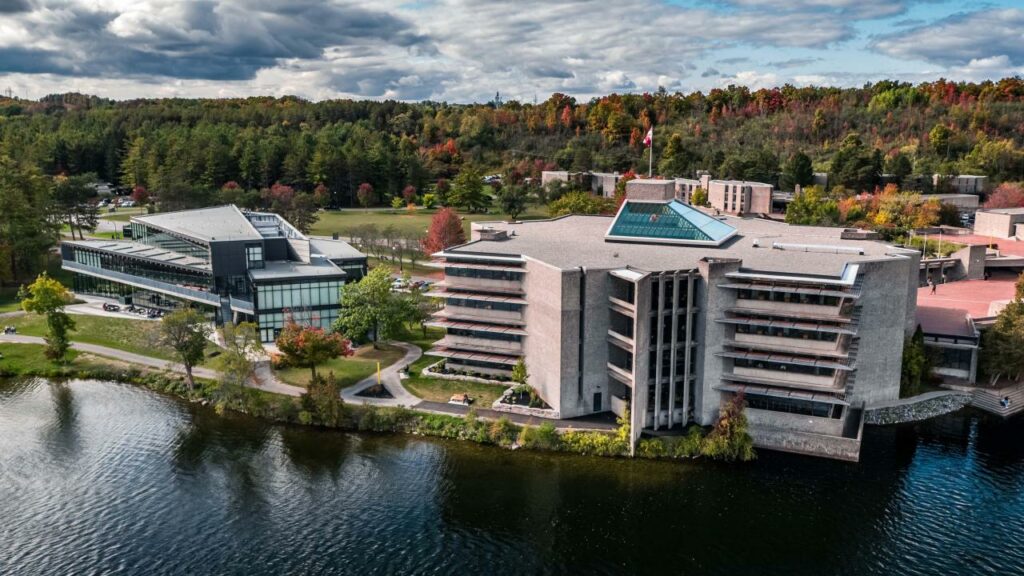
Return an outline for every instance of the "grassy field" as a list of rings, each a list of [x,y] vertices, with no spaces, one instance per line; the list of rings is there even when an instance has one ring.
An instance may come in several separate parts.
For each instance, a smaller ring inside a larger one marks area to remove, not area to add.
[[[70,337],[72,341],[94,344],[167,360],[174,360],[173,351],[169,348],[158,343],[159,323],[154,321],[128,319],[76,314],[72,316],[76,323],[76,330],[72,332]],[[40,315],[28,314],[23,316],[4,319],[3,324],[16,326],[19,334],[33,336],[45,336],[46,330],[45,319]],[[208,353],[216,349],[215,345],[211,343],[208,348]]]
[[[312,227],[311,234],[328,236],[336,232],[345,237],[354,226],[373,224],[379,227],[393,226],[400,231],[425,233],[436,210],[418,209],[413,212],[402,210],[390,210],[374,211],[352,210],[326,211],[320,214],[320,218]],[[487,214],[463,214],[465,230],[468,236],[471,222],[482,221],[505,220],[507,215],[495,213]],[[531,206],[519,219],[535,219],[548,217],[547,208],[542,206]]]
[[[410,377],[402,381],[404,386],[410,393],[426,400],[440,402],[448,402],[452,395],[459,393],[467,393],[475,400],[474,405],[480,407],[489,408],[493,402],[499,398],[507,386],[485,384],[472,382],[446,380],[420,376],[420,372],[426,367],[437,362],[440,357],[424,355],[410,366]],[[421,330],[410,330],[400,339],[418,346],[426,352],[437,340],[444,336],[444,330],[437,328],[429,328],[425,337]]]
[[[130,220],[131,216],[147,213],[146,207],[133,207],[131,208],[120,208],[115,212],[105,212],[101,210],[100,217],[107,220],[116,221],[121,221],[126,222]]]
[[[375,349],[370,345],[366,345],[359,348],[355,355],[345,358],[338,358],[325,363],[317,367],[318,374],[324,375],[333,372],[341,388],[345,388],[353,385],[376,372],[378,361],[383,368],[399,360],[405,353],[397,347],[390,347],[382,349]],[[299,386],[308,386],[312,374],[307,367],[294,367],[276,371],[277,376],[282,380],[288,383]]]
[[[41,373],[60,366],[52,362],[44,356],[44,345],[27,344],[0,343],[0,353],[3,357],[0,361],[0,372],[7,374]],[[74,361],[79,353],[71,349],[68,353],[69,360]]]

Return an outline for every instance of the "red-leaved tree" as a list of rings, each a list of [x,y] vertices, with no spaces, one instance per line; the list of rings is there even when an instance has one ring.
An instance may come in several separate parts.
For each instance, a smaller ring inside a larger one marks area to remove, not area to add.
[[[360,205],[365,208],[371,206],[376,200],[373,186],[370,184],[365,182],[360,184],[357,190],[357,199]]]
[[[316,366],[334,358],[349,356],[353,354],[349,340],[337,333],[326,331],[318,327],[303,326],[289,320],[280,333],[275,343],[290,364],[300,366],[309,366],[313,380],[317,377]]]
[[[984,205],[985,209],[995,209],[1024,207],[1024,187],[1022,183],[1006,182],[998,186],[989,196]]]
[[[407,185],[402,191],[402,196],[406,204],[414,204],[416,199],[417,191],[415,187],[411,185]]]
[[[132,190],[131,196],[132,200],[138,204],[146,204],[149,200],[149,194],[146,188],[140,185],[136,185]]]
[[[455,245],[465,243],[466,239],[461,220],[455,210],[451,208],[442,208],[433,217],[427,235],[421,242],[424,252],[429,255]]]

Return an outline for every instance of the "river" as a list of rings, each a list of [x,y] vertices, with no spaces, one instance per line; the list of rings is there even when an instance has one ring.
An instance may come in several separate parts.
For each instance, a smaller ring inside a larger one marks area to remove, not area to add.
[[[398,435],[366,435],[277,426],[240,416],[225,416],[129,385],[92,381],[0,380],[0,575],[99,574],[787,574],[1024,574],[1024,420],[1002,422],[972,413],[956,414],[916,426],[868,429],[859,465],[766,452],[751,464],[629,461],[518,451]]]

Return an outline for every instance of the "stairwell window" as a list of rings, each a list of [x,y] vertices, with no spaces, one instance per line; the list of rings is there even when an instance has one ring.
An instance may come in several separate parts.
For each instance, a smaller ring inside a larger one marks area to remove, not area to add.
[[[263,249],[262,245],[246,245],[245,249],[246,253],[247,269],[260,269],[264,268]]]

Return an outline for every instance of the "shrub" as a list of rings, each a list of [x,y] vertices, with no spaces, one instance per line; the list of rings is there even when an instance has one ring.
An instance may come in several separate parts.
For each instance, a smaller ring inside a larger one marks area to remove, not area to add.
[[[488,430],[488,439],[493,443],[503,447],[508,447],[514,445],[519,435],[519,427],[512,423],[505,415],[491,423]]]
[[[647,438],[639,440],[636,452],[638,456],[646,458],[662,458],[669,455],[669,450],[665,441],[661,438]]]
[[[525,448],[541,450],[558,450],[561,446],[561,438],[552,423],[544,423],[536,427],[528,426],[524,426],[519,438],[519,444]]]

